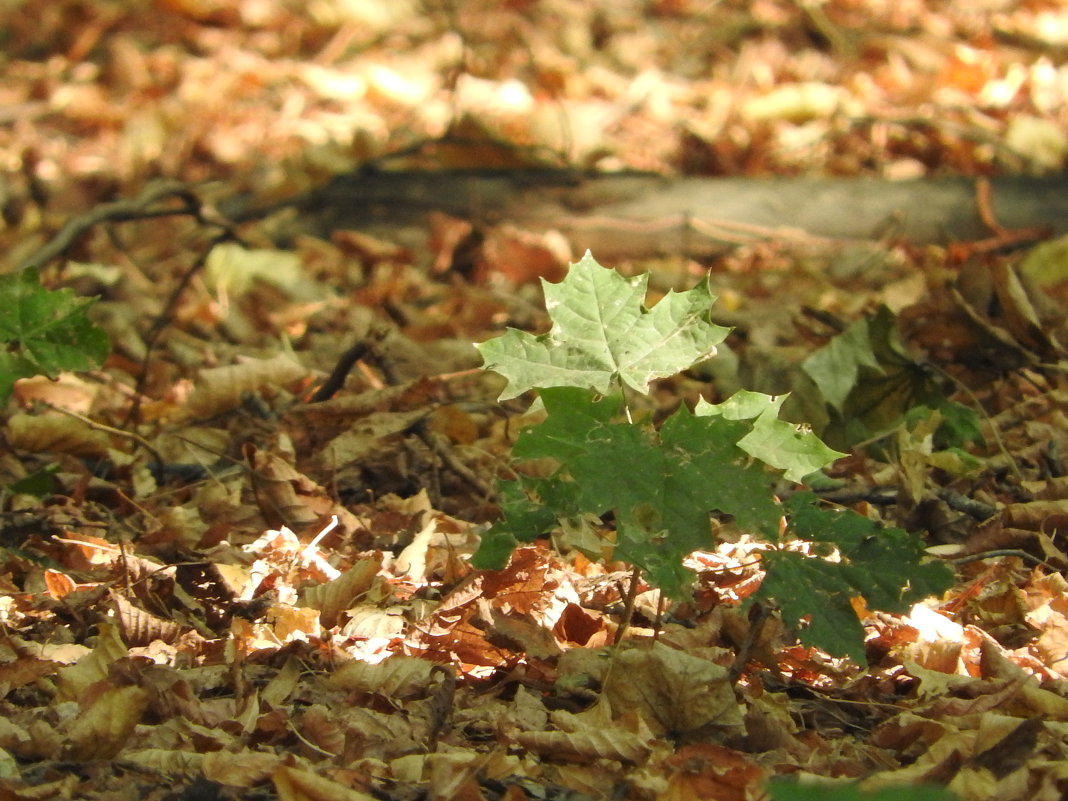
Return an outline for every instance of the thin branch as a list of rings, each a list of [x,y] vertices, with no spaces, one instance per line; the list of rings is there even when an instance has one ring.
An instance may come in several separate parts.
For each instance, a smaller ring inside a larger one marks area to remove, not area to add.
[[[1058,570],[1047,562],[1025,551],[1018,549],[996,549],[968,555],[948,560],[953,564],[958,566],[991,558],[1015,557],[1034,565],[1046,567],[1053,571]]]
[[[189,215],[202,222],[209,222],[203,214],[203,204],[194,190],[187,183],[171,180],[164,180],[148,185],[136,198],[124,199],[99,205],[85,213],[69,219],[52,239],[20,265],[20,269],[39,268],[59,257],[92,228],[104,222],[128,221],[168,216]],[[184,204],[174,207],[156,205],[170,198],[180,199]]]
[[[78,420],[91,429],[99,431],[130,440],[147,451],[157,464],[163,465],[164,461],[159,451],[140,435],[104,424],[95,421],[84,415],[58,406],[46,401],[42,401],[42,405],[47,408]]]
[[[612,646],[619,647],[632,620],[634,612],[639,583],[641,576],[641,570],[638,566],[634,566],[632,572],[627,594],[625,598],[625,604],[623,618],[616,630]]]

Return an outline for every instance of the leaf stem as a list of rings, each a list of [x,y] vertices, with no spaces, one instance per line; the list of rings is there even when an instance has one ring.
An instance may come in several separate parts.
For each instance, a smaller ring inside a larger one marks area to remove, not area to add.
[[[616,631],[613,641],[613,646],[618,646],[621,642],[632,620],[641,573],[641,568],[635,565],[632,569],[631,578],[627,594],[625,600],[623,618],[619,626]]]
[[[626,390],[622,381],[622,377],[617,375],[615,380],[619,387],[620,396],[625,414],[628,424],[633,425],[634,422],[630,406],[627,400]]]

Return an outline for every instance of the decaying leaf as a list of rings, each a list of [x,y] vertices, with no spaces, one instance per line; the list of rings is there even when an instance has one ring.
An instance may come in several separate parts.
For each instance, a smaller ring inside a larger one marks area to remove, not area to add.
[[[150,694],[138,686],[109,687],[94,698],[82,711],[65,733],[67,745],[65,751],[66,758],[86,761],[111,759],[122,750],[148,705]]]
[[[13,448],[29,452],[66,453],[87,458],[104,458],[108,455],[111,444],[108,434],[87,425],[82,421],[56,412],[42,415],[18,413],[8,418],[5,429],[7,439]]]
[[[239,364],[202,370],[195,390],[188,400],[186,406],[188,413],[194,417],[205,418],[233,409],[240,405],[247,394],[255,394],[267,390],[274,390],[291,385],[307,377],[310,372],[287,354],[280,354],[266,359],[247,359]]]
[[[318,611],[321,624],[326,628],[331,628],[338,624],[341,613],[355,605],[372,587],[381,564],[375,559],[364,559],[343,571],[339,576],[325,583],[306,586],[301,593],[301,603]]]
[[[694,737],[724,737],[743,729],[743,717],[726,669],[710,661],[655,643],[649,648],[630,648],[619,653],[607,676],[604,692],[614,710],[637,711],[655,732],[683,738]]]

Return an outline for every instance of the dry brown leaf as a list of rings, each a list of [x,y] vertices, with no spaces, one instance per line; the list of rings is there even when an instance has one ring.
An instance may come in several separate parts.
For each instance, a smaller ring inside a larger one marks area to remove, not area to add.
[[[579,731],[570,732],[560,731],[524,732],[514,735],[515,742],[531,751],[548,758],[586,761],[591,762],[598,759],[610,759],[637,765],[643,763],[651,752],[652,746],[648,737],[618,728],[597,729],[584,728]]]
[[[333,471],[352,464],[364,461],[378,449],[383,447],[385,441],[407,431],[427,414],[426,410],[418,409],[404,412],[383,412],[373,413],[357,421],[346,431],[334,438],[324,446],[315,461],[319,468],[329,471]]]
[[[50,596],[55,600],[60,600],[75,590],[77,586],[73,580],[66,574],[60,571],[49,569],[44,570],[44,579],[46,588]]]
[[[649,647],[634,647],[617,654],[607,677],[603,692],[614,710],[636,711],[659,734],[670,732],[682,735],[695,735],[700,732],[705,736],[720,737],[740,731],[744,725],[742,714],[729,679],[727,669],[709,661],[655,642]]]
[[[273,772],[271,777],[278,795],[279,801],[377,801],[373,796],[350,788],[306,770],[288,766],[281,766]]]
[[[684,746],[662,763],[668,774],[668,789],[659,795],[660,801],[688,801],[692,799],[715,799],[719,801],[754,801],[764,797],[765,770],[739,752],[715,744],[703,743]]]
[[[181,634],[182,626],[175,621],[163,619],[136,606],[119,594],[112,592],[112,600],[116,613],[116,619],[124,641],[130,647],[145,646],[157,639],[167,643],[173,643]]]
[[[293,640],[305,640],[309,637],[319,636],[321,632],[318,610],[314,609],[295,607],[289,604],[274,604],[268,608],[265,617],[268,623],[263,626],[261,630],[269,633],[278,643],[287,643]]]
[[[989,770],[1000,779],[1021,768],[1034,753],[1039,736],[1043,728],[1043,720],[1041,716],[1024,719],[1003,715],[991,714],[983,716],[979,723],[978,734],[975,745],[977,752],[972,758],[972,764]]]
[[[93,429],[80,420],[57,413],[40,414],[17,413],[8,418],[5,429],[7,441],[13,449],[31,452],[63,453],[85,458],[105,458],[109,455],[110,439],[107,434]]]
[[[99,631],[95,645],[92,651],[81,658],[75,664],[61,668],[57,673],[57,698],[61,700],[79,700],[86,689],[91,685],[106,678],[111,664],[117,660],[127,656],[127,647],[121,638],[118,627],[114,624],[102,621],[98,626]]]
[[[112,759],[123,749],[148,706],[150,695],[146,690],[136,686],[109,688],[95,698],[89,706],[83,710],[66,732],[66,745],[64,752],[66,758],[81,761]]]
[[[305,709],[296,722],[302,741],[312,744],[318,752],[333,756],[339,756],[344,752],[346,739],[345,727],[332,717],[326,707],[320,704],[315,704]]]
[[[387,760],[394,759],[402,755],[420,753],[424,748],[421,722],[408,719],[404,716],[360,707],[349,707],[334,711],[334,715],[345,728],[347,737],[354,754],[362,758],[370,758]]]
[[[13,394],[21,406],[28,406],[37,401],[43,401],[59,408],[84,415],[90,414],[93,403],[100,391],[100,385],[90,383],[72,374],[63,373],[56,379],[40,376],[18,380],[14,387]]]
[[[151,771],[170,776],[183,775],[196,775],[200,773],[204,755],[187,751],[161,748],[146,748],[142,749],[126,749],[122,754],[122,761],[136,766],[145,771]]]
[[[348,692],[371,693],[401,701],[422,697],[426,694],[435,665],[427,660],[397,654],[377,664],[355,661],[344,664],[330,676],[329,683]]]
[[[1004,514],[1005,523],[1011,527],[1036,531],[1051,531],[1057,529],[1064,530],[1068,525],[1068,500],[1040,500],[1011,504],[1006,507]]]
[[[204,369],[200,373],[196,388],[187,401],[186,408],[191,416],[200,418],[209,417],[234,409],[241,404],[245,396],[288,386],[309,376],[310,372],[287,354],[280,354],[266,359],[248,359],[236,365]]]
[[[286,758],[282,755],[244,749],[239,751],[220,750],[204,754],[201,765],[204,777],[211,781],[231,787],[248,788],[260,783],[269,777]]]
[[[273,708],[281,708],[298,687],[301,679],[302,668],[296,657],[291,656],[286,661],[282,668],[262,690],[261,697],[264,703]]]
[[[401,607],[384,607],[367,604],[358,604],[347,609],[344,617],[348,619],[342,626],[340,632],[341,636],[362,643],[369,649],[377,649],[391,642],[401,640],[408,625]]]
[[[22,748],[30,742],[30,735],[23,727],[6,718],[0,718],[0,747],[11,752],[18,754],[22,753]]]
[[[339,616],[346,610],[355,606],[357,601],[373,587],[381,565],[379,559],[369,558],[363,559],[344,571],[336,578],[326,583],[308,586],[301,590],[301,603],[318,611],[321,625],[328,630],[339,624]]]

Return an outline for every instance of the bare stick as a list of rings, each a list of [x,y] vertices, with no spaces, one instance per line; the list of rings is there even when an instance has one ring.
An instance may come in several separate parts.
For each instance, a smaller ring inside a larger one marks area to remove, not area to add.
[[[61,255],[89,230],[101,223],[190,214],[202,222],[208,222],[203,213],[203,204],[193,189],[187,183],[171,180],[163,180],[149,185],[136,198],[120,200],[99,205],[85,213],[69,219],[52,239],[20,265],[20,269],[38,268]],[[184,202],[179,206],[157,205],[169,198],[177,198]]]

